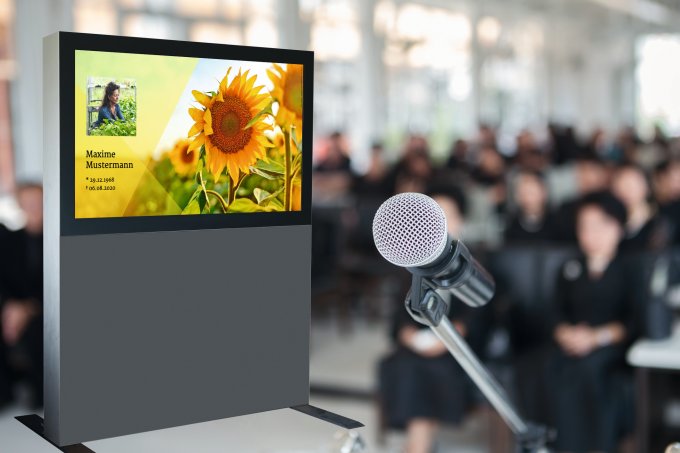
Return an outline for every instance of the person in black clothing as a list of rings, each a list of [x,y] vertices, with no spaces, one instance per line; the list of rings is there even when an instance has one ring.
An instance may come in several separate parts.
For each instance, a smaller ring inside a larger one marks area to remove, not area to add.
[[[657,165],[653,171],[652,177],[654,198],[658,205],[661,216],[668,220],[671,226],[672,232],[671,234],[673,243],[680,243],[680,163],[676,160],[665,160]]]
[[[371,197],[376,197],[387,198],[391,193],[391,188],[387,187],[387,174],[389,170],[388,165],[385,160],[385,152],[382,143],[378,142],[374,142],[371,147],[370,156],[370,162],[367,172],[363,175],[354,177],[352,192],[359,198],[366,196]]]
[[[556,240],[567,243],[572,244],[576,242],[576,213],[580,205],[580,199],[592,193],[605,190],[609,187],[609,175],[607,169],[602,161],[593,157],[582,157],[575,162],[575,174],[578,191],[578,194],[576,198],[565,201],[555,212]]]
[[[619,394],[620,377],[625,374],[625,350],[637,333],[634,283],[617,251],[619,243],[623,237],[626,220],[626,210],[622,203],[608,192],[597,192],[584,198],[577,209],[577,239],[582,256],[564,263],[558,278],[554,311],[553,334],[557,347],[553,383],[556,424],[558,435],[556,447],[558,451],[581,452],[599,451],[604,452],[616,451],[622,430],[619,415],[626,412],[619,406],[624,399]]]
[[[13,400],[12,390],[14,383],[21,379],[26,380],[32,391],[32,406],[37,407],[42,406],[43,394],[43,341],[42,318],[43,284],[42,187],[36,184],[24,184],[18,188],[17,196],[18,202],[26,217],[26,224],[23,229],[13,232],[5,230],[0,237],[0,306],[1,317],[0,332],[0,404]]]
[[[510,219],[504,235],[506,243],[522,243],[536,241],[549,241],[553,239],[555,234],[552,216],[548,208],[548,189],[542,174],[533,171],[523,170],[516,176],[513,194],[517,207],[517,211]]]
[[[647,250],[659,250],[670,242],[670,227],[662,217],[658,215],[655,207],[651,202],[651,188],[646,173],[641,167],[631,164],[626,164],[618,167],[613,174],[612,183],[612,193],[625,205],[627,212],[627,222],[625,228],[625,234],[620,246],[621,252],[639,252]]]
[[[439,423],[459,424],[472,400],[471,383],[463,370],[429,328],[414,321],[399,302],[390,334],[396,345],[396,350],[379,363],[379,387],[388,426],[397,429],[406,429],[407,435],[405,452],[410,453],[430,453]],[[445,212],[449,234],[454,237],[460,237],[463,219],[461,203],[457,200],[461,193],[454,190],[430,194]],[[470,341],[477,329],[472,324],[471,310],[461,302],[451,298],[449,291],[439,293],[450,301],[448,316],[457,330]]]
[[[449,156],[446,162],[446,168],[450,170],[459,171],[466,173],[470,171],[470,160],[469,156],[470,152],[470,147],[467,141],[462,139],[457,139],[452,146],[450,152]]]
[[[342,133],[338,131],[331,134],[328,138],[328,145],[326,154],[322,160],[315,165],[314,170],[315,172],[324,173],[332,173],[337,172],[350,173],[351,169],[351,162],[348,156],[347,151],[346,139]]]

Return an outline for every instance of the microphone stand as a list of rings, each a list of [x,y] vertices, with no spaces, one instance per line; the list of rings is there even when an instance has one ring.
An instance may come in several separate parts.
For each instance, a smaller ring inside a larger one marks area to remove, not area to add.
[[[547,452],[546,443],[551,440],[552,434],[546,427],[529,423],[520,416],[502,387],[481,363],[469,346],[452,325],[447,315],[449,306],[435,290],[443,288],[428,277],[413,274],[411,289],[408,294],[405,302],[406,308],[413,319],[422,324],[429,326],[500,415],[515,435],[517,440],[517,451],[523,453],[540,453]]]

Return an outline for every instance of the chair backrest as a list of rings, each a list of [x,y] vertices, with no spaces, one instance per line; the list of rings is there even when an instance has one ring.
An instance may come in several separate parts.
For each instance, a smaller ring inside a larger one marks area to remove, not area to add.
[[[512,340],[513,348],[517,351],[542,345],[549,340],[550,335],[548,319],[551,313],[552,302],[555,295],[558,273],[563,263],[569,258],[577,255],[577,250],[569,247],[548,245],[517,245],[504,248],[490,255],[489,266],[497,284],[497,297],[507,303],[506,322]]]

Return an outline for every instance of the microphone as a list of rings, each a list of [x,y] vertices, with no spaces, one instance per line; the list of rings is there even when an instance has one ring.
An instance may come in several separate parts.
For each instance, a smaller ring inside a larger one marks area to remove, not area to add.
[[[428,196],[416,193],[403,193],[390,198],[383,203],[376,213],[373,223],[373,236],[378,251],[390,263],[403,267],[413,274],[411,289],[406,298],[405,307],[414,320],[430,327],[508,425],[517,437],[518,451],[525,453],[546,452],[545,446],[552,433],[544,427],[526,422],[517,411],[503,388],[482,364],[468,345],[456,330],[446,315],[448,311],[448,305],[435,290],[447,289],[463,302],[473,307],[483,306],[492,298],[495,288],[494,280],[472,256],[462,242],[451,238],[448,234],[445,214],[438,204]]]
[[[440,206],[430,197],[417,193],[403,193],[394,196],[385,201],[377,211],[373,221],[373,236],[376,247],[381,255],[391,263],[405,268],[414,275],[430,279],[440,288],[450,290],[453,295],[469,306],[479,307],[488,303],[495,291],[495,283],[487,271],[474,259],[465,245],[460,241],[453,239],[448,235],[446,217]]]

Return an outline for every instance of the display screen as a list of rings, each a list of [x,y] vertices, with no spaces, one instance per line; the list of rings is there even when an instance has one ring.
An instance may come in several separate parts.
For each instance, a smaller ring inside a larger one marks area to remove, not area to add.
[[[76,50],[75,55],[75,219],[100,218],[300,211],[302,203],[303,65],[140,54]]]

